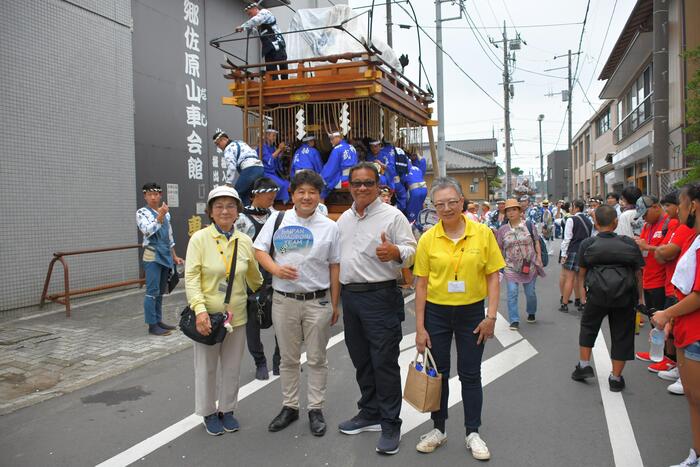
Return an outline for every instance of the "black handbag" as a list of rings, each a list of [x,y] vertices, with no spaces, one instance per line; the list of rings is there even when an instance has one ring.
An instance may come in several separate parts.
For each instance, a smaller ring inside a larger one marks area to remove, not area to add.
[[[272,302],[273,290],[270,279],[265,280],[262,286],[255,292],[249,294],[247,301],[247,305],[248,319],[255,319],[261,329],[266,329],[272,326]],[[279,228],[284,217],[285,212],[281,211],[275,220],[272,233],[269,252],[270,256],[274,258],[274,243],[273,239],[274,235]]]
[[[188,337],[196,342],[207,345],[213,345],[221,342],[226,338],[227,331],[224,325],[226,318],[226,313],[213,313],[209,314],[211,326],[211,333],[206,336],[202,335],[196,328],[196,315],[189,305],[182,310],[179,326],[181,331]],[[224,301],[224,306],[229,303],[235,276],[238,248],[238,237],[234,241],[234,249],[232,261],[226,293]]]

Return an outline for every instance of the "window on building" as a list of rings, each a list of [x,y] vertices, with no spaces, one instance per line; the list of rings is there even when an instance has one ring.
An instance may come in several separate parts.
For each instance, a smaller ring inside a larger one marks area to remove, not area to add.
[[[585,137],[584,141],[585,145],[585,161],[586,163],[590,161],[590,134],[586,134]]]
[[[650,63],[640,74],[628,90],[621,102],[618,103],[618,114],[620,125],[616,137],[617,141],[632,133],[643,124],[652,117],[652,104],[651,100],[652,88],[652,66]]]
[[[579,166],[583,165],[584,159],[584,142],[582,139],[579,143]]]
[[[595,122],[596,132],[596,138],[601,136],[610,129],[610,107],[607,107],[605,110],[598,118]]]

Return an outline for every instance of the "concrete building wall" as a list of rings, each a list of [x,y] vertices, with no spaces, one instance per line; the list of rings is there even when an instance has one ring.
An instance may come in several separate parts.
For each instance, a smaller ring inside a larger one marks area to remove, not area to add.
[[[557,151],[553,151],[546,156],[548,169],[547,178],[547,182],[548,196],[551,202],[561,199],[569,199],[569,173],[569,163],[570,159],[568,150],[561,150]]]
[[[0,132],[4,148],[0,161],[0,204],[4,215],[0,251],[0,311],[38,303],[47,267],[53,252],[134,243],[134,129],[132,83],[131,4],[130,0],[102,0],[65,2],[60,0],[23,0],[3,3],[3,18],[0,30],[0,101],[2,106]],[[132,251],[68,258],[73,288],[89,287],[105,282],[132,279],[138,276],[137,254]],[[56,277],[50,290],[55,292],[62,284],[62,270],[58,267]]]
[[[459,181],[464,192],[464,196],[466,200],[480,201],[481,200],[489,200],[488,187],[488,181],[483,171],[463,172],[464,171],[454,172],[448,170],[448,176],[452,177]],[[429,172],[424,176],[429,190],[433,180],[433,174]],[[469,188],[473,186],[474,192]]]

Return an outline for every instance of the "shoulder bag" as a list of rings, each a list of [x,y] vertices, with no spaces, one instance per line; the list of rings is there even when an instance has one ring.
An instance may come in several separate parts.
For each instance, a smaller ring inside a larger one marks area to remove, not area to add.
[[[271,313],[273,289],[271,279],[265,280],[262,286],[255,292],[249,294],[247,301],[248,318],[256,321],[261,329],[266,329],[272,326],[272,311]],[[284,217],[285,211],[280,211],[275,220],[272,233],[270,240],[270,245],[269,254],[274,260],[274,235],[279,228]]]
[[[196,315],[189,305],[182,310],[179,326],[181,331],[188,337],[196,342],[207,345],[213,345],[221,342],[226,338],[227,331],[224,325],[227,316],[226,313],[210,313],[209,317],[211,325],[211,331],[209,335],[205,336],[199,333],[196,327]],[[224,303],[226,306],[230,301],[232,287],[235,277],[238,248],[238,237],[234,241],[234,249],[231,266]]]

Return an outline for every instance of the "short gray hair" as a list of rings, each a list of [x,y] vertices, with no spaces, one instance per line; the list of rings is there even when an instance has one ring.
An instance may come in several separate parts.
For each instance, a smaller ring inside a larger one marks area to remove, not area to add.
[[[455,179],[451,177],[439,177],[433,181],[430,191],[430,195],[431,201],[434,197],[434,195],[437,191],[450,188],[454,189],[460,197],[464,197],[463,192],[460,182]]]

